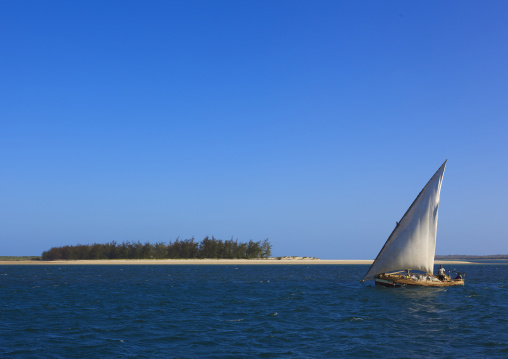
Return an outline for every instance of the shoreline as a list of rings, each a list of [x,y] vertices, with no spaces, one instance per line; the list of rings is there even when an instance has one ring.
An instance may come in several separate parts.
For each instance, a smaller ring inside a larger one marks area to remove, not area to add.
[[[217,259],[116,259],[106,259],[104,260],[63,260],[47,261],[33,260],[11,261],[0,261],[0,265],[371,265],[374,260],[344,260],[336,259],[332,260],[310,259]],[[480,263],[464,261],[442,260],[436,260],[435,264],[439,265],[460,264],[486,264]]]

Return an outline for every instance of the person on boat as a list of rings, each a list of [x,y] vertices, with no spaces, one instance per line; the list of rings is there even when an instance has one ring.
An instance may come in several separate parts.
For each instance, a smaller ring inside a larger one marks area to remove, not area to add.
[[[444,267],[443,269],[443,265],[440,265],[440,267],[438,271],[438,279],[442,281],[445,280],[446,276],[446,273]]]
[[[460,273],[459,272],[455,278],[455,280],[462,280],[462,277]]]

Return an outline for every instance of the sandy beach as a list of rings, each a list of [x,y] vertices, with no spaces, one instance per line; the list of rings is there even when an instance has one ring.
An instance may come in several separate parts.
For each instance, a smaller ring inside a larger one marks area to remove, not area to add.
[[[368,265],[372,264],[373,260],[332,260],[310,259],[254,259],[250,260],[244,259],[159,259],[147,260],[143,259],[137,260],[135,259],[131,260],[119,259],[117,260],[67,260],[45,261],[0,261],[0,265]],[[435,261],[435,264],[479,264],[477,263],[463,261]]]

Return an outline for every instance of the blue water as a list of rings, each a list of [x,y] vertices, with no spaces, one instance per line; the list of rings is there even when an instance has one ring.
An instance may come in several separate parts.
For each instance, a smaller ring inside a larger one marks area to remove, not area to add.
[[[329,265],[286,265],[202,266],[142,265],[66,266],[23,265],[0,266],[0,357],[11,358],[341,358],[504,358],[508,357],[508,265],[453,265],[455,269],[466,272],[466,285],[462,287],[440,288],[387,288],[374,286],[373,282],[359,283],[369,266]]]

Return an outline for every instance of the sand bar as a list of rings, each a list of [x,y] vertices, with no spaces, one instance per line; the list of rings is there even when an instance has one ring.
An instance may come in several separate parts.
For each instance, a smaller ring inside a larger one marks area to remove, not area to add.
[[[253,259],[249,260],[245,259],[156,259],[148,260],[150,259],[131,260],[119,259],[117,260],[67,260],[45,261],[0,261],[0,265],[368,265],[372,264],[373,260],[332,260],[310,259]],[[435,261],[435,264],[482,264],[472,262],[462,261]]]

